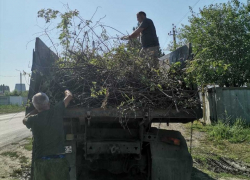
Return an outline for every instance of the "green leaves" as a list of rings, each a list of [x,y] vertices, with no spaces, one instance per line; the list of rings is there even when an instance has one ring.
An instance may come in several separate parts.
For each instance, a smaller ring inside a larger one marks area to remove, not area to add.
[[[196,61],[188,63],[188,67],[187,72],[189,77],[197,83],[201,85],[202,84],[214,83],[219,84],[222,86],[241,86],[250,81],[250,75],[242,76],[242,73],[246,73],[250,66],[250,45],[249,41],[250,35],[250,30],[249,19],[250,21],[249,7],[241,3],[237,0],[232,0],[227,3],[216,4],[207,6],[200,10],[200,14],[197,14],[192,11],[192,15],[189,19],[190,25],[185,25],[179,30],[180,34],[178,36],[182,42],[191,42],[193,46],[193,51],[196,55],[195,57]]]
[[[58,39],[60,40],[60,44],[64,46],[64,49],[68,49],[70,44],[70,39],[73,38],[73,35],[76,35],[76,32],[71,32],[71,30],[73,18],[78,16],[79,15],[79,11],[77,10],[69,10],[66,12],[62,13],[57,10],[47,9],[42,9],[38,11],[38,17],[40,18],[44,18],[44,19],[46,23],[50,23],[52,19],[60,18],[60,22],[57,24],[56,28],[60,30],[61,34],[60,32]]]
[[[49,23],[51,19],[56,19],[57,17],[57,13],[58,15],[59,11],[50,9],[44,10],[46,9],[40,9],[42,10],[38,11],[38,17],[40,18],[44,18],[47,24],[48,23]]]
[[[66,7],[66,12],[60,12],[56,10],[47,9],[43,9],[38,12],[38,17],[43,18],[47,24],[44,32],[51,42],[54,49],[58,49],[57,54],[59,58],[51,67],[48,74],[43,76],[44,81],[39,90],[48,93],[52,98],[52,102],[56,102],[62,98],[63,94],[60,93],[59,89],[70,89],[74,94],[76,104],[85,107],[118,107],[122,110],[135,110],[139,108],[145,109],[152,108],[162,108],[171,107],[172,105],[186,108],[195,106],[200,103],[192,93],[188,94],[181,93],[187,88],[184,82],[184,76],[181,65],[181,63],[176,63],[168,70],[162,67],[156,69],[152,67],[153,60],[150,54],[143,58],[138,55],[141,48],[140,42],[136,39],[125,43],[118,37],[111,37],[106,26],[114,30],[114,28],[101,24],[102,17],[95,22],[93,16],[88,20],[82,18],[77,10],[72,10]],[[58,37],[54,43],[55,36]],[[56,26],[52,27],[55,22]],[[158,52],[162,55],[161,51]]]

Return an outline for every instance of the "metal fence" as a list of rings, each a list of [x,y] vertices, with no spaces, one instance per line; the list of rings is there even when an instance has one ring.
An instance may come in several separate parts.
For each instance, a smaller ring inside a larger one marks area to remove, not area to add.
[[[245,120],[246,120],[246,122],[250,124],[250,88],[246,88],[242,87],[238,88],[224,88],[217,87],[213,88],[209,88],[205,93],[205,101],[204,105],[203,110],[205,110],[204,115],[205,115],[203,119],[205,123],[210,123],[215,122],[219,120],[222,120],[226,122],[235,120],[237,118],[241,118]]]
[[[15,105],[19,105],[19,106],[27,104],[27,97],[17,96],[0,96],[0,105],[11,105],[9,104]]]
[[[0,96],[0,105],[6,105],[10,104],[9,99],[9,97],[7,96]]]

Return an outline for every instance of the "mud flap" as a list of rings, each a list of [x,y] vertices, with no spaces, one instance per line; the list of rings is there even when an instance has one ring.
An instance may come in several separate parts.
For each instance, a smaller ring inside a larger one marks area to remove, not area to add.
[[[151,171],[152,175],[152,180],[189,180],[191,179],[192,167],[193,163],[192,158],[189,152],[188,151],[185,139],[183,137],[180,132],[176,131],[162,130],[158,130],[158,134],[159,138],[160,139],[164,137],[168,137],[177,138],[181,140],[181,142],[180,146],[168,144],[164,142],[150,142],[151,153],[152,163],[152,167]]]

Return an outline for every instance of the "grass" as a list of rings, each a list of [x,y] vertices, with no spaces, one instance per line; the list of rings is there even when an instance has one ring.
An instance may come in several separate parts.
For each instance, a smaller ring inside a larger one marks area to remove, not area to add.
[[[250,141],[250,126],[247,124],[246,124],[244,120],[240,119],[236,119],[232,124],[221,122],[223,121],[220,121],[216,124],[212,126],[210,133],[209,131],[209,136],[210,138],[214,138],[216,140],[227,140],[232,143],[240,143],[246,141]]]
[[[28,142],[28,143],[24,145],[24,149],[29,150],[27,151],[32,151],[32,140],[33,142],[32,138],[27,138]]]
[[[28,158],[24,156],[23,156],[19,157],[19,159],[20,163],[25,164],[29,163],[28,162]]]
[[[0,154],[3,156],[8,156],[12,158],[19,158],[19,156],[17,152],[13,151],[7,151]]]
[[[24,111],[25,110],[25,106],[11,105],[0,105],[0,114],[14,113]]]
[[[205,169],[203,170],[202,171],[207,174],[211,177],[215,179],[221,179],[222,176],[224,180],[224,178],[227,179],[229,178],[230,180],[231,178],[238,179],[242,179],[247,180],[245,179],[249,178],[243,175],[235,175],[224,173],[216,173]]]
[[[13,177],[17,177],[21,176],[23,171],[22,170],[21,168],[17,168],[19,169],[14,169],[12,174],[10,175]]]
[[[243,120],[239,118],[234,121],[235,122],[227,123],[222,122],[224,121],[219,121],[219,122],[212,125],[202,125],[199,121],[195,121],[192,126],[193,130],[197,130],[198,131],[207,133],[209,140],[216,141],[221,141],[226,140],[232,143],[241,143],[246,141],[250,141],[250,125],[249,125]],[[190,123],[185,126],[191,128],[191,124]]]
[[[207,159],[211,159],[211,158],[215,160],[221,157],[228,158],[236,161],[237,162],[241,162],[249,164],[250,162],[250,125],[246,124],[244,120],[240,119],[236,119],[233,123],[232,121],[231,124],[220,121],[217,123],[210,125],[204,125],[198,121],[196,121],[192,124],[190,123],[185,125],[187,129],[187,132],[190,132],[191,125],[194,132],[198,137],[199,145],[192,148],[192,156],[194,160],[200,163],[199,168],[205,173],[212,177],[217,179],[222,177],[226,178],[230,177],[247,179],[249,177],[238,175],[234,175],[226,173],[216,173],[209,170],[209,166],[207,163]]]
[[[192,150],[195,153],[213,153],[236,160],[240,160],[247,163],[250,163],[250,130],[249,126],[244,121],[240,119],[236,119],[232,124],[227,124],[220,121],[218,123],[211,125],[202,125],[199,121],[194,122],[192,127],[194,131],[204,132],[206,136],[200,143],[201,143],[200,147],[197,147]],[[190,128],[191,124],[185,125]]]

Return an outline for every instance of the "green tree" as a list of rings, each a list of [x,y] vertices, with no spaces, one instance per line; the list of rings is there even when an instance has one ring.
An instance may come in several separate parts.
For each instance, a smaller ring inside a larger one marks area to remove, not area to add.
[[[249,41],[250,37],[250,6],[241,3],[237,0],[232,0],[227,3],[224,3],[206,6],[197,13],[196,13],[190,8],[192,14],[189,18],[190,25],[184,25],[180,28],[178,37],[181,42],[191,42],[193,46],[193,52],[195,53],[195,57],[193,61],[188,62],[187,74],[186,81],[190,80],[200,85],[202,84],[215,83],[224,86],[239,87],[250,81],[250,45]]]
[[[17,91],[18,90],[15,90],[11,92],[7,92],[6,91],[5,96],[20,96],[27,97],[28,96],[28,92],[30,91],[23,91],[22,93]]]

